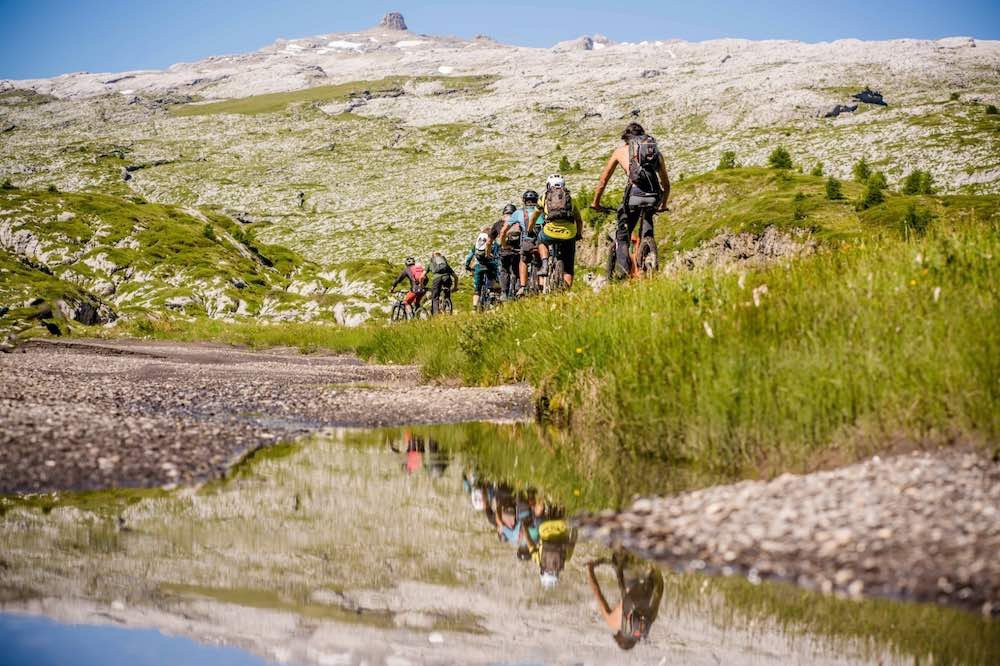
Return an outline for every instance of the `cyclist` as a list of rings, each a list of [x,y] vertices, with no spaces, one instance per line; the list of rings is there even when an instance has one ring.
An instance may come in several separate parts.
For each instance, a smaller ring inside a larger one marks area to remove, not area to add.
[[[473,309],[479,305],[479,291],[485,279],[490,286],[498,282],[496,256],[498,249],[498,244],[490,240],[490,226],[484,226],[478,235],[475,243],[466,257],[464,264],[465,270],[469,272],[473,271],[472,264],[474,259],[476,263],[474,274]]]
[[[547,178],[545,195],[542,208],[537,208],[530,216],[527,227],[528,235],[533,232],[540,219],[542,226],[538,232],[539,252],[542,263],[538,275],[548,275],[548,258],[552,247],[558,245],[563,263],[564,280],[567,287],[571,287],[573,282],[576,244],[581,238],[583,222],[579,212],[573,205],[572,199],[563,177],[557,173]]]
[[[499,248],[498,259],[501,290],[501,298],[506,299],[508,295],[516,290],[518,278],[520,235],[508,233],[505,237],[502,233],[504,228],[510,226],[510,219],[517,209],[514,204],[509,203],[503,207],[501,218],[495,222],[490,231],[490,240],[497,242]]]
[[[629,255],[629,242],[637,224],[641,218],[640,238],[653,233],[653,215],[666,209],[670,190],[670,183],[664,161],[654,138],[647,134],[639,123],[633,122],[626,127],[621,137],[623,144],[612,153],[601,173],[590,208],[600,211],[606,210],[601,206],[601,198],[615,169],[620,166],[628,177],[622,203],[617,212],[617,223],[615,236],[616,248],[616,262],[618,270],[631,272],[632,261]]]
[[[418,263],[415,258],[411,256],[406,258],[404,262],[404,269],[394,282],[390,290],[395,292],[396,286],[405,280],[409,281],[409,289],[403,301],[410,312],[419,307],[421,300],[426,293],[427,277],[426,272],[422,264]]]
[[[506,244],[519,247],[520,260],[518,269],[519,275],[519,287],[516,293],[519,297],[523,295],[525,287],[528,281],[528,267],[530,262],[535,261],[538,255],[537,246],[537,235],[528,235],[526,231],[528,218],[538,208],[539,196],[535,190],[526,190],[522,196],[522,207],[514,211],[505,225],[501,230],[499,241],[502,247]]]
[[[438,251],[433,252],[429,264],[430,272],[434,276],[431,289],[431,314],[437,314],[438,302],[442,291],[450,292],[458,289],[458,276],[452,268],[444,255]]]
[[[657,567],[620,550],[615,553],[610,561],[603,559],[587,562],[587,572],[589,584],[606,624],[616,632],[613,637],[620,648],[626,650],[633,648],[639,641],[647,639],[651,625],[656,620],[664,588],[663,576]],[[621,599],[612,610],[600,588],[593,569],[600,564],[613,564]]]

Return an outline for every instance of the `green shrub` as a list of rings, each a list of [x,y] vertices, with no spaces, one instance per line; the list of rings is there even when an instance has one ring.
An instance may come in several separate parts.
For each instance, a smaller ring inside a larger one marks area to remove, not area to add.
[[[16,188],[8,177],[0,185],[0,189],[7,190],[12,190],[16,189]]]
[[[582,171],[582,169],[581,165],[579,161],[576,161],[573,165],[572,170],[576,172]]]
[[[206,223],[203,229],[203,236],[207,239],[212,241],[216,241],[216,235],[213,227],[210,223]]]
[[[822,163],[818,162],[813,168],[809,174],[815,177],[822,177],[824,174],[824,167]]]
[[[852,173],[855,180],[860,183],[866,183],[871,175],[871,169],[865,158],[862,158],[853,166]]]
[[[997,106],[993,104],[986,105],[985,113],[988,115],[998,115],[998,110]]]
[[[58,193],[58,188],[53,184],[49,184],[46,189],[48,193]]]
[[[794,198],[793,215],[793,220],[800,221],[806,219],[806,214],[804,206],[804,202],[806,201],[806,196],[801,192],[797,192]]]
[[[568,172],[572,170],[572,166],[570,162],[567,157],[563,155],[560,160],[559,165],[559,170],[562,174]]]
[[[906,211],[901,221],[901,226],[904,237],[909,237],[913,235],[921,236],[925,234],[934,216],[929,210],[918,206],[914,203],[910,203],[907,207]]]
[[[840,181],[831,176],[826,182],[826,198],[834,201],[843,199],[842,187]]]
[[[904,179],[902,190],[903,194],[910,195],[915,195],[919,194],[928,195],[933,194],[933,180],[931,175],[928,171],[914,170]]]
[[[787,149],[782,146],[779,146],[771,153],[768,159],[769,166],[772,168],[784,170],[789,170],[793,168],[793,164],[791,156]]]
[[[960,93],[956,92],[952,92],[949,97],[950,102],[951,101],[958,101],[960,98]]]
[[[717,166],[717,170],[724,170],[737,168],[736,157],[736,153],[733,151],[724,151]]]
[[[875,184],[869,183],[866,187],[861,199],[856,206],[858,210],[866,210],[872,207],[883,203],[885,199],[883,189]]]
[[[867,181],[868,185],[875,187],[880,190],[883,190],[887,188],[887,180],[883,172],[873,172]]]

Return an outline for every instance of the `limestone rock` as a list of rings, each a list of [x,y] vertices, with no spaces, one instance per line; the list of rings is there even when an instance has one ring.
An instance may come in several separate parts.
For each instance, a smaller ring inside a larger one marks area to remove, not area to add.
[[[402,14],[398,12],[387,12],[378,25],[379,28],[400,31],[407,31],[408,29]]]

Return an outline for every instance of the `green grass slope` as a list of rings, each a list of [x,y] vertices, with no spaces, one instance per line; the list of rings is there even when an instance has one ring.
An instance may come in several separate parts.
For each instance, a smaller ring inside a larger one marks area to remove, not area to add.
[[[128,314],[171,311],[188,316],[290,318],[331,318],[329,307],[348,299],[337,291],[340,276],[321,273],[320,268],[288,249],[255,241],[253,227],[242,225],[217,212],[149,203],[105,194],[0,189],[0,306],[7,308],[7,324],[35,316],[74,319],[91,325]],[[99,318],[76,316],[84,302],[99,310]],[[64,307],[51,307],[61,301]]]

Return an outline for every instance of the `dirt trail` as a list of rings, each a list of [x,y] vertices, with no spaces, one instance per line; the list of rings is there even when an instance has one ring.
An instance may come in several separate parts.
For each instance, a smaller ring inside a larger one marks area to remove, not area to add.
[[[353,356],[303,355],[288,349],[256,351],[214,344],[90,340],[65,342],[33,341],[0,359],[0,492],[16,492],[178,484],[217,476],[241,456],[259,447],[330,427],[368,427],[417,423],[442,423],[482,420],[507,421],[525,420],[531,415],[531,392],[527,385],[490,388],[453,388],[424,384],[418,368],[411,366],[368,365]]]

